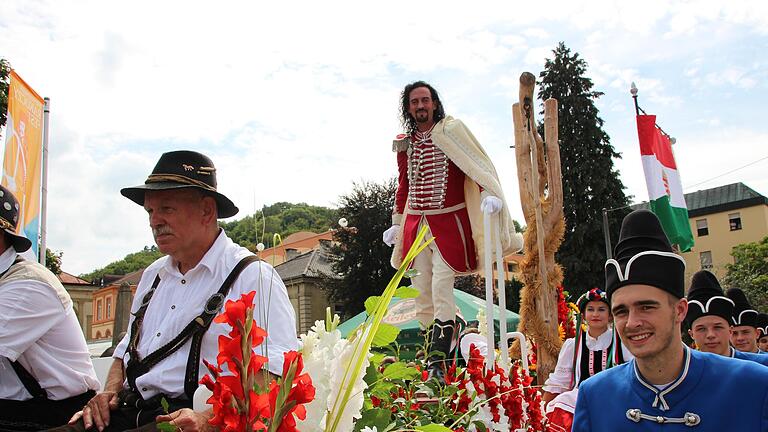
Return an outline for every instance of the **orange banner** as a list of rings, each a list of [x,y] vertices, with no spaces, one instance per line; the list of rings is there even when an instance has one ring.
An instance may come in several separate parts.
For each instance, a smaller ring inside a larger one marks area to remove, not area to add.
[[[34,254],[38,255],[38,241],[40,218],[41,180],[44,100],[13,71],[11,71],[8,99],[8,111],[3,171],[1,183],[15,195],[20,205],[19,221],[17,231],[31,240]]]

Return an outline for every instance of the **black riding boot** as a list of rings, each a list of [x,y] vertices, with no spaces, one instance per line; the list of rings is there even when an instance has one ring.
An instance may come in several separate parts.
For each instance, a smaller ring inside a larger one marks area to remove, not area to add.
[[[455,321],[451,320],[447,321],[442,321],[436,319],[432,327],[430,352],[441,352],[444,356],[434,355],[430,356],[427,365],[429,379],[435,378],[442,385],[445,381],[445,375],[447,368],[447,364],[449,360],[449,354],[451,350],[451,343],[454,335],[455,325]]]

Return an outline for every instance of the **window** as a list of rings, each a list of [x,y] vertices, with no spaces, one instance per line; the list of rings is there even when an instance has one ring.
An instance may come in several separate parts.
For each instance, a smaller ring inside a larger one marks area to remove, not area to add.
[[[339,316],[343,318],[345,312],[344,307],[342,304],[338,304],[338,303],[334,305],[333,310],[334,308],[334,313],[339,315]]]
[[[106,318],[109,319],[111,318],[111,311],[112,301],[111,303],[112,298],[111,296],[106,298]]]
[[[713,266],[712,261],[712,256],[711,251],[702,251],[704,252],[700,252],[700,260],[701,268],[702,270],[707,269],[712,269]]]
[[[507,265],[508,268],[508,272],[512,273],[516,273],[519,269],[519,267],[517,263],[515,262],[509,262]]]
[[[729,223],[730,231],[740,230],[742,229],[742,225],[740,215],[740,213],[732,213],[730,214],[729,215]]]
[[[708,227],[707,220],[705,219],[696,220],[697,235],[700,237],[709,235],[708,234]]]
[[[103,301],[99,300],[97,302],[97,321],[102,319],[102,302]]]

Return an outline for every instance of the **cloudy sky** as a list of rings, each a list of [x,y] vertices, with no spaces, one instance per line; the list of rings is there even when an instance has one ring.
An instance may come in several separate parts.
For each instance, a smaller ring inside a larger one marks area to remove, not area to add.
[[[524,10],[513,2],[219,1],[61,1],[5,0],[0,3],[0,53],[37,92],[52,99],[48,222],[48,246],[64,253],[64,270],[76,274],[90,271],[152,243],[144,211],[118,194],[121,187],[142,183],[163,151],[190,148],[211,155],[219,171],[219,188],[239,205],[242,216],[276,200],[331,206],[358,181],[382,181],[396,172],[390,141],[399,131],[397,113],[399,92],[405,83],[422,78],[433,83],[442,94],[447,111],[467,124],[494,159],[516,219],[522,220],[517,189],[510,108],[516,96],[521,71],[538,74],[559,40],[583,56],[596,89],[606,94],[597,102],[613,145],[624,157],[616,162],[629,195],[647,200],[629,87],[633,80],[639,88],[641,106],[658,115],[661,126],[678,139],[675,148],[685,192],[741,181],[765,195],[768,191],[768,122],[764,121],[768,81],[768,3],[764,1],[539,1]]]

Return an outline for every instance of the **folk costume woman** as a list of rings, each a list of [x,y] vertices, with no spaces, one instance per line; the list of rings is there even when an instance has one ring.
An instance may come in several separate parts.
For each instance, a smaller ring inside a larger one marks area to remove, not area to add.
[[[611,314],[605,291],[595,288],[581,296],[577,302],[579,313],[577,317],[576,336],[566,340],[560,352],[556,368],[546,381],[543,390],[547,416],[550,420],[549,431],[570,431],[580,383],[599,372],[622,363],[631,358],[631,354],[623,347],[611,324]]]

